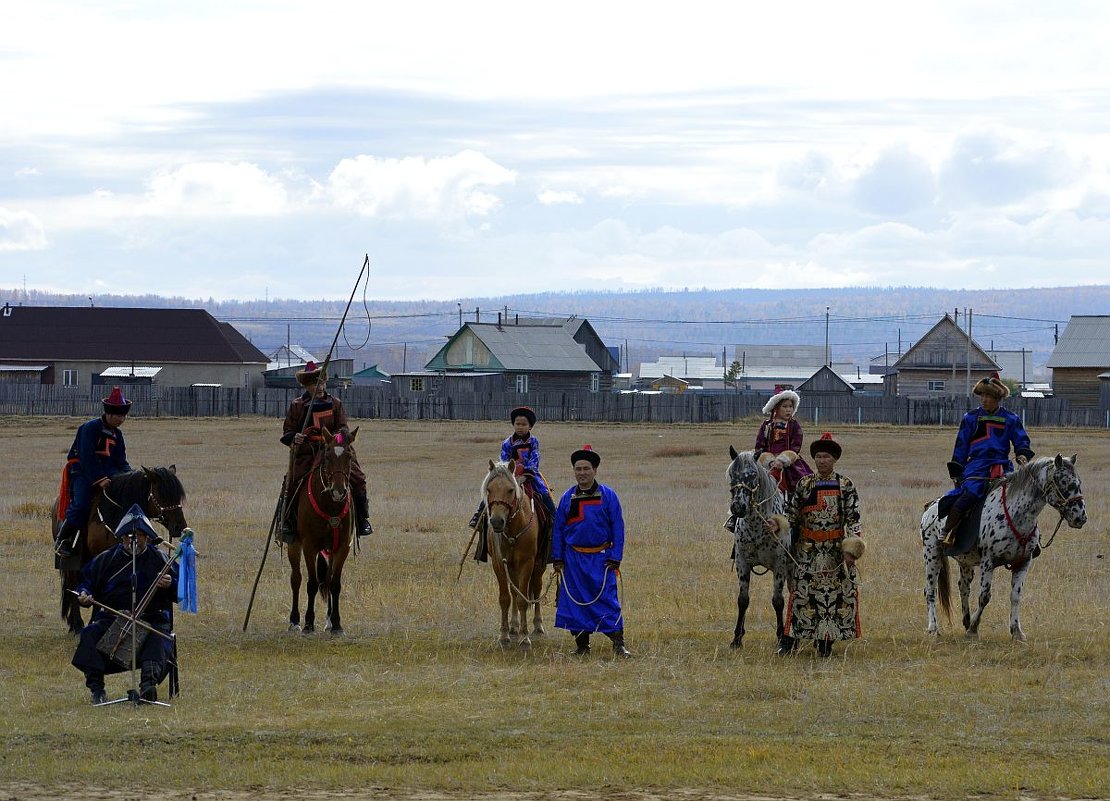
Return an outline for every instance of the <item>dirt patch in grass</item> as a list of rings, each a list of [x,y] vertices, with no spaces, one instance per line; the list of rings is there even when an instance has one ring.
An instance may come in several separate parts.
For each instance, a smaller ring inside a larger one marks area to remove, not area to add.
[[[650,455],[655,458],[687,458],[701,456],[705,456],[707,452],[702,448],[698,447],[669,445],[667,446],[661,446],[653,450]]]

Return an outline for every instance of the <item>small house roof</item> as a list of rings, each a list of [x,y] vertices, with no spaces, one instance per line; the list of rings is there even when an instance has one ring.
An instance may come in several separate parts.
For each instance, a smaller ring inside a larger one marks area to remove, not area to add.
[[[1103,368],[1110,367],[1110,316],[1102,315],[1077,315],[1071,317],[1045,366],[1049,368]]]

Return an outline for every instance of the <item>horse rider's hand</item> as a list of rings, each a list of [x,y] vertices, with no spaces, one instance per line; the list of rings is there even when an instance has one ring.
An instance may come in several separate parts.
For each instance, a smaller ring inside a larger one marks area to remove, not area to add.
[[[1028,460],[1024,455],[1018,455],[1015,461],[1018,466],[1023,466],[1027,464]]]
[[[78,604],[83,607],[87,607],[91,606],[93,600],[92,596],[85,592],[81,592],[77,598]]]
[[[168,572],[159,576],[156,583],[159,588],[166,588],[170,586],[172,582],[172,577]]]
[[[301,445],[304,441],[306,437],[303,433],[297,432],[293,439],[293,445],[297,446]]]
[[[561,561],[554,561],[552,564],[552,569],[555,574],[559,574],[562,572],[564,563]]]
[[[763,526],[765,530],[769,533],[774,534],[778,532],[778,522],[772,518],[764,521]]]
[[[615,560],[605,560],[605,567],[614,571],[619,570],[620,566],[620,562]]]

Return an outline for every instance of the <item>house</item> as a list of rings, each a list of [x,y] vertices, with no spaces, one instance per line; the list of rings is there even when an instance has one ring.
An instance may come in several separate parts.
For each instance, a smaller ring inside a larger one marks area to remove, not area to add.
[[[893,365],[890,373],[883,377],[885,394],[911,398],[929,398],[967,396],[976,382],[985,375],[999,370],[999,365],[957,325],[947,312],[926,334],[906,351]]]
[[[724,388],[724,368],[718,365],[715,357],[665,356],[658,358],[656,362],[640,364],[637,386],[643,388],[660,389],[666,387],[673,391],[680,392],[691,386],[710,388]],[[682,383],[662,382],[664,378],[677,380]]]
[[[304,369],[306,364],[283,365],[274,367],[272,361],[269,367],[263,372],[264,385],[269,388],[299,388],[299,384],[296,379],[296,373]],[[333,358],[328,364],[328,382],[330,387],[347,386],[353,383],[354,359],[341,359]],[[322,360],[316,364],[323,364]]]
[[[999,365],[999,372],[1001,377],[1016,382],[1019,387],[1024,387],[1034,381],[1033,360],[1033,353],[1032,349],[1004,350],[990,348],[985,351],[989,357]]]
[[[592,392],[608,392],[618,365],[612,354],[586,320],[575,317],[564,320],[525,320],[514,318],[510,323],[499,316],[497,323],[466,322],[425,365],[426,372],[447,374],[475,372],[500,374],[503,392],[522,394],[533,392],[586,390]]]
[[[822,398],[845,397],[851,397],[854,393],[854,387],[840,375],[827,366],[821,366],[814,374],[796,388],[801,397],[807,402],[811,403]]]
[[[1052,371],[1053,396],[1067,399],[1073,408],[1086,409],[1100,408],[1100,375],[1110,371],[1110,316],[1083,315],[1071,317],[1046,364]]]
[[[351,378],[351,384],[358,386],[377,386],[390,381],[391,375],[379,369],[378,365],[374,364],[354,373]]]
[[[260,387],[263,383],[262,372],[269,359],[229,324],[220,322],[203,309],[12,306],[6,303],[0,311],[0,362],[6,373],[37,376],[37,383],[86,388],[107,383],[154,383],[165,386],[188,386],[199,383],[238,387]]]

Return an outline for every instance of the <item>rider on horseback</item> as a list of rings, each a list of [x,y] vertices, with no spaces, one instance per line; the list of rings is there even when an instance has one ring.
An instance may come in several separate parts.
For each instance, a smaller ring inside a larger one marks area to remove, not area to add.
[[[120,428],[133,403],[125,399],[119,387],[114,387],[109,396],[102,400],[104,414],[81,425],[78,429],[64,468],[60,500],[67,504],[64,508],[65,517],[58,530],[55,540],[55,550],[60,558],[65,559],[73,555],[76,543],[87,522],[94,498],[94,491],[106,488],[112,476],[132,470],[127,461],[124,438]]]
[[[310,361],[294,376],[305,391],[291,403],[283,427],[282,443],[294,449],[292,475],[287,476],[283,492],[285,514],[281,523],[280,537],[285,544],[293,542],[295,535],[291,511],[294,507],[292,501],[302,479],[313,467],[317,450],[325,428],[333,434],[342,433],[346,439],[350,436],[347,413],[340,398],[330,395],[326,387],[327,374],[323,368]],[[356,515],[356,531],[359,537],[368,536],[374,532],[370,522],[366,478],[357,458],[352,452],[350,480],[351,494]]]
[[[1018,415],[1001,407],[1001,401],[1010,395],[1009,390],[999,377],[997,372],[983,379],[974,386],[973,393],[980,397],[980,407],[965,415],[956,438],[952,459],[948,464],[950,476],[956,482],[956,487],[947,493],[941,501],[940,511],[947,505],[943,544],[947,546],[952,545],[960,522],[969,511],[986,496],[991,480],[1014,471],[1014,466],[1009,457],[1011,444],[1016,455],[1017,466],[1025,465],[1035,454],[1030,448],[1030,440]]]
[[[538,440],[531,432],[537,420],[535,411],[525,405],[513,409],[510,413],[510,420],[514,427],[514,433],[503,441],[500,460],[505,462],[515,460],[519,468],[523,470],[522,480],[530,484],[535,495],[541,502],[547,513],[547,525],[551,524],[555,516],[555,506],[549,490],[540,472],[540,449]],[[479,532],[479,540],[474,559],[485,563],[488,557],[484,525]],[[467,525],[471,528],[477,528],[486,504],[483,500]]]

